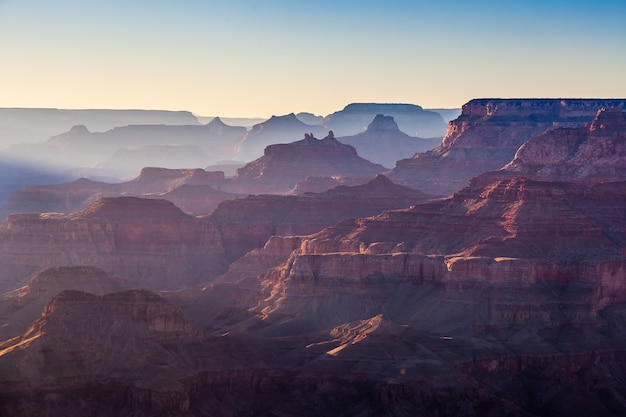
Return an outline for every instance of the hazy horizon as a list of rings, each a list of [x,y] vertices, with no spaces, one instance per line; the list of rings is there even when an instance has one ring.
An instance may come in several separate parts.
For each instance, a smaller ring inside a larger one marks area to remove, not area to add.
[[[471,4],[457,0],[432,3],[417,1],[357,1],[298,3],[277,0],[259,3],[248,1],[210,2],[196,1],[171,2],[137,0],[133,2],[10,0],[0,0],[0,47],[3,51],[3,65],[0,71],[0,107],[83,109],[141,109],[186,110],[200,116],[267,118],[273,115],[303,112],[326,115],[354,102],[411,103],[427,108],[457,108],[474,97],[626,98],[626,84],[621,80],[626,58],[621,52],[626,41],[626,3],[619,1],[574,2],[533,0],[511,4],[489,0]]]

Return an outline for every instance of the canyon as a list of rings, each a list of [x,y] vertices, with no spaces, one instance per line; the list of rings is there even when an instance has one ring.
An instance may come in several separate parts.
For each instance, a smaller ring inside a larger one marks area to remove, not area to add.
[[[0,414],[10,416],[30,414],[78,415],[84,411],[104,416],[122,415],[193,416],[207,415],[400,416],[617,416],[626,414],[626,156],[626,99],[477,99],[465,104],[438,147],[399,161],[390,171],[358,157],[357,150],[330,134],[321,141],[308,132],[302,141],[265,147],[264,156],[238,170],[233,179],[203,170],[146,169],[137,179],[121,185],[115,196],[104,195],[109,186],[86,182],[82,194],[76,186],[27,188],[13,194],[12,207],[42,204],[46,191],[64,212],[12,213],[0,226],[0,336]],[[184,211],[174,202],[160,199],[182,187],[210,187],[230,195],[206,213]],[[399,132],[393,120],[382,115],[369,126],[384,122],[389,131]],[[318,186],[322,192],[305,192]]]
[[[412,158],[400,160],[387,175],[396,183],[417,188],[429,194],[445,196],[459,190],[468,185],[470,179],[483,173],[497,170],[512,160],[519,147],[533,137],[557,127],[580,127],[592,121],[600,109],[605,108],[625,109],[626,102],[622,99],[474,99],[464,105],[460,116],[449,123],[446,133],[440,145],[431,151],[415,154]]]

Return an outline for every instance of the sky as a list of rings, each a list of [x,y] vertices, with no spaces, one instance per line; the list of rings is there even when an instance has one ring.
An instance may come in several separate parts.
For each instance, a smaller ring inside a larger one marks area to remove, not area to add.
[[[188,110],[202,116],[257,117],[303,112],[327,115],[352,102],[412,103],[428,108],[455,108],[477,97],[626,97],[626,0],[565,1],[559,0],[405,0],[323,0],[313,1],[279,0],[251,1],[169,0],[0,0],[0,107],[104,108]]]

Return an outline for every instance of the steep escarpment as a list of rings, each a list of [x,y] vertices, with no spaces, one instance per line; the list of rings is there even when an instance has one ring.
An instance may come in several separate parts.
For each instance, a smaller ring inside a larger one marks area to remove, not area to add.
[[[262,320],[276,325],[275,331],[309,331],[383,313],[395,321],[430,331],[458,331],[457,337],[467,333],[467,329],[510,328],[538,319],[548,327],[569,321],[557,308],[571,308],[576,320],[593,323],[597,320],[596,311],[619,302],[625,296],[623,279],[626,263],[625,183],[599,184],[591,187],[564,183],[537,182],[516,178],[476,189],[468,188],[449,198],[367,218],[345,221],[305,239],[286,262],[266,272],[260,285],[266,288],[267,297],[256,310]],[[564,298],[555,303],[548,301],[550,288],[558,293],[567,287]],[[482,312],[476,299],[490,293],[494,298]]]
[[[358,156],[356,150],[351,146],[340,143],[331,132],[323,139],[317,139],[307,132],[304,139],[287,144],[279,144],[267,146],[263,156],[237,170],[237,174],[229,182],[225,187],[227,191],[240,193],[245,192],[257,194],[264,193],[270,193],[279,194],[289,192],[298,182],[310,177],[346,177],[361,178],[363,183],[385,170],[383,166],[368,161]]]
[[[533,137],[542,134],[555,127],[578,127],[591,122],[601,108],[625,108],[626,101],[618,99],[475,99],[464,105],[461,115],[450,123],[440,146],[432,151],[416,154],[412,158],[399,161],[389,175],[392,180],[400,184],[412,186],[434,195],[446,195],[459,190],[468,184],[469,179],[483,173],[500,169],[512,160],[520,146]]]
[[[580,128],[560,129],[555,129],[534,138],[525,143],[517,152],[514,159],[502,169],[515,175],[522,175],[532,178],[556,181],[562,180],[591,183],[599,181],[618,181],[626,179],[626,113],[616,108],[600,109],[593,121]]]
[[[6,290],[23,286],[26,279],[41,269],[53,266],[89,265],[100,268],[110,274],[127,278],[133,285],[155,289],[176,288],[205,281],[209,277],[225,270],[227,263],[218,230],[210,223],[188,216],[170,202],[163,200],[121,197],[100,199],[81,212],[66,214],[45,213],[41,214],[12,214],[0,227],[0,257],[2,261],[0,269],[2,289]]]

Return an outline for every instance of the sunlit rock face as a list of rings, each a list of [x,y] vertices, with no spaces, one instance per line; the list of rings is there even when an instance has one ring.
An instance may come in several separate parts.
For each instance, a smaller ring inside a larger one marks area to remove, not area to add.
[[[98,267],[110,274],[125,277],[135,286],[150,288],[178,288],[198,282],[225,269],[227,265],[218,230],[210,223],[188,216],[170,202],[163,200],[121,197],[100,199],[81,212],[66,214],[45,213],[41,214],[12,214],[0,227],[1,242],[0,247],[2,290],[8,290],[24,285],[26,279],[41,269],[56,266],[88,265]]]
[[[408,135],[400,130],[393,117],[377,114],[365,131],[352,136],[345,136],[337,138],[340,142],[353,146],[361,157],[373,162],[378,163],[390,168],[395,166],[396,161],[410,157],[417,152],[421,152],[432,149],[439,145],[441,141],[440,138],[436,138],[424,139]]]
[[[307,133],[304,139],[287,144],[270,145],[266,148],[263,156],[237,170],[236,174],[225,187],[227,191],[239,193],[246,192],[255,194],[268,193],[279,194],[289,192],[298,182],[310,177],[350,177],[362,179],[362,184],[386,169],[382,166],[368,161],[358,156],[356,150],[351,146],[340,143],[331,132],[323,139],[318,139]]]
[[[419,205],[409,209],[387,212],[374,217],[342,222],[302,241],[300,248],[281,266],[267,272],[262,285],[268,288],[269,296],[259,307],[259,314],[270,321],[273,314],[285,321],[285,315],[298,319],[315,317],[317,325],[328,326],[381,313],[395,312],[391,319],[431,329],[433,322],[414,323],[419,317],[423,302],[407,305],[401,297],[424,297],[429,290],[449,288],[451,298],[468,296],[478,288],[519,295],[519,303],[531,303],[539,312],[542,305],[531,300],[534,292],[545,286],[557,289],[567,286],[580,289],[585,295],[571,302],[584,305],[590,318],[598,308],[619,302],[625,294],[622,279],[626,264],[626,213],[624,205],[626,189],[625,183],[600,184],[592,187],[562,183],[546,183],[517,178],[498,182],[484,188],[466,189],[447,199]],[[461,317],[464,301],[450,302],[460,309],[449,318],[445,310],[434,309],[429,315],[471,328],[476,325],[488,325],[474,316]],[[562,320],[548,313],[544,318],[548,322]],[[440,295],[447,298],[447,290]]]
[[[448,124],[448,129],[440,146],[432,151],[414,155],[412,159],[405,159],[397,162],[396,167],[388,174],[392,180],[400,184],[412,186],[434,195],[447,195],[466,186],[471,178],[480,174],[500,169],[512,160],[520,146],[533,137],[557,127],[579,127],[592,121],[600,109],[612,107],[622,109],[626,107],[626,100],[594,99],[475,99],[464,105],[460,116]]]

